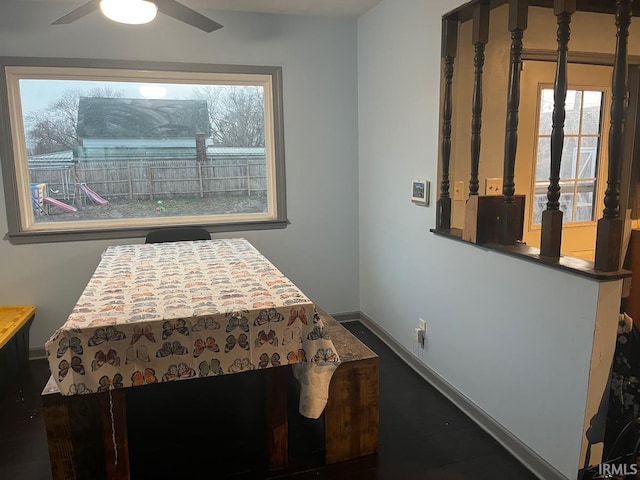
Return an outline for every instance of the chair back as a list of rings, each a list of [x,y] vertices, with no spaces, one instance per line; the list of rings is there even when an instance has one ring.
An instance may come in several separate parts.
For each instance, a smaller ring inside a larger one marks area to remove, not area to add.
[[[209,232],[203,228],[189,227],[172,227],[170,228],[163,228],[151,231],[146,235],[145,243],[159,243],[183,241],[212,240]]]

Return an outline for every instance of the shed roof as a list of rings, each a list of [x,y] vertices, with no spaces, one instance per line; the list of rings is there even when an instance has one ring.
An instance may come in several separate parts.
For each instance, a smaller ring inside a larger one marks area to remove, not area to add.
[[[113,98],[80,97],[78,109],[78,135],[83,138],[179,138],[194,137],[197,132],[203,132],[208,138],[210,131],[207,103],[203,100],[147,99]]]
[[[29,166],[43,166],[60,165],[71,164],[75,162],[72,150],[65,151],[55,152],[44,154],[32,155],[28,157],[28,162]]]

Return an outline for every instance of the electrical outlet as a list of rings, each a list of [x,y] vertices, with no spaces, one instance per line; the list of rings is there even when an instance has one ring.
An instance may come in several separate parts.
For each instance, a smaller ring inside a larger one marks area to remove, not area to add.
[[[460,201],[464,200],[464,195],[465,185],[464,181],[455,181],[454,183],[453,194],[453,200],[456,201]]]
[[[485,181],[485,195],[501,195],[502,193],[503,183],[502,178],[487,178]]]

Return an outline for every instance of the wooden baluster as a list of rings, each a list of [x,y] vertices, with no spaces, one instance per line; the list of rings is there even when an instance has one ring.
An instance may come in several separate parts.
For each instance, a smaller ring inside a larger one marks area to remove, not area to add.
[[[514,178],[517,143],[518,114],[520,95],[520,75],[522,63],[523,34],[527,27],[528,9],[528,0],[509,0],[509,28],[511,35],[510,74],[509,78],[505,140],[505,148],[503,182],[503,203],[500,217],[499,234],[499,242],[504,245],[514,245],[518,239],[519,212],[515,202],[515,185]]]
[[[478,195],[479,185],[478,177],[481,145],[482,112],[483,106],[483,70],[485,59],[485,46],[488,42],[489,28],[489,6],[488,2],[482,0],[474,6],[472,40],[475,49],[474,62],[475,71],[474,76],[474,85],[472,111],[471,138],[471,172],[469,186],[469,196]]]
[[[628,65],[628,41],[632,0],[616,0],[616,19],[617,35],[612,87],[612,99],[610,128],[608,140],[608,172],[607,189],[605,193],[603,217],[598,222],[596,244],[595,269],[608,272],[615,271],[620,268],[621,247],[623,224],[619,210],[620,180],[622,161],[622,143],[626,105]]]
[[[442,173],[440,197],[437,206],[437,229],[451,229],[451,199],[449,193],[450,182],[449,177],[451,146],[451,142],[452,96],[452,84],[454,69],[454,63],[457,47],[457,35],[458,27],[457,18],[453,17],[448,17],[443,19],[442,31],[442,57],[444,61],[444,91],[442,121]]]
[[[482,220],[486,206],[485,198],[481,198],[478,193],[479,187],[478,177],[481,145],[482,112],[483,104],[483,70],[485,59],[484,54],[485,46],[488,42],[489,28],[489,1],[482,0],[474,5],[473,16],[472,42],[475,50],[474,61],[475,70],[472,109],[471,136],[471,157],[469,188],[469,197],[465,205],[465,214],[462,238],[473,243],[482,243],[487,240],[483,234],[486,226]]]
[[[541,256],[553,258],[560,258],[563,213],[560,209],[560,185],[559,187],[561,162],[564,140],[564,126],[566,114],[565,105],[568,85],[567,74],[567,62],[568,46],[570,38],[570,28],[571,16],[576,10],[576,0],[554,0],[554,13],[557,18],[557,44],[558,42],[556,73],[554,89],[554,108],[552,118],[550,182],[547,194],[547,207],[542,216],[541,244],[540,251]]]

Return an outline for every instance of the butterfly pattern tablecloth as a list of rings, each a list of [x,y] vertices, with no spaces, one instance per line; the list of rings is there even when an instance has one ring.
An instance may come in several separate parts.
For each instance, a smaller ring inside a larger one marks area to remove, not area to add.
[[[317,419],[326,404],[330,378],[341,361],[311,301],[287,278],[246,240],[238,239],[117,246],[109,247],[68,319],[45,345],[53,377],[64,395],[85,394],[125,387],[219,375],[294,364],[294,373],[301,383],[300,414]]]

